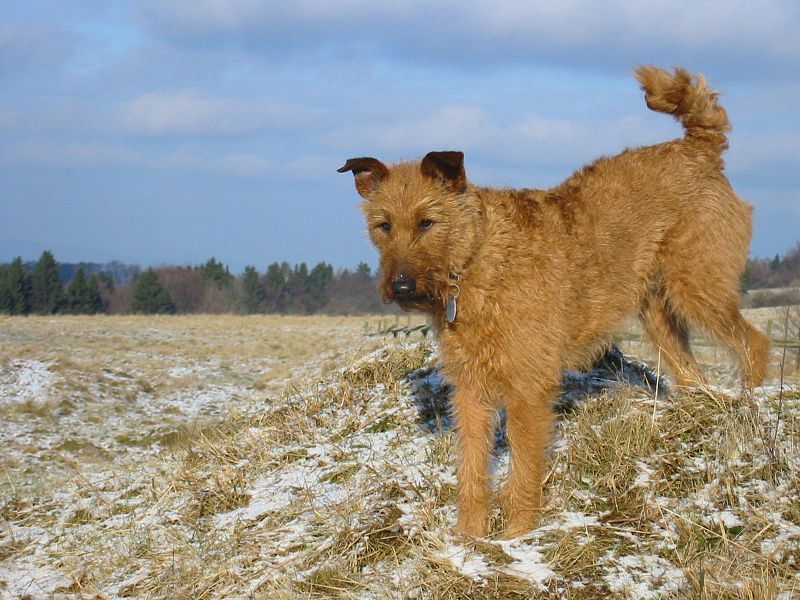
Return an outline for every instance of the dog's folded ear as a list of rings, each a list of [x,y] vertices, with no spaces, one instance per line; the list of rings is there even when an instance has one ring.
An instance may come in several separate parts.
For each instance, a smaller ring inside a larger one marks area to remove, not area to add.
[[[379,183],[389,175],[389,170],[383,163],[376,159],[371,157],[349,158],[344,165],[336,171],[340,173],[344,173],[348,171],[352,171],[355,178],[355,185],[358,192],[361,196],[366,198],[377,187]]]
[[[420,165],[421,171],[425,176],[442,181],[451,192],[461,193],[466,190],[467,181],[463,161],[464,157],[463,152],[457,151],[434,151],[428,153],[422,160]]]

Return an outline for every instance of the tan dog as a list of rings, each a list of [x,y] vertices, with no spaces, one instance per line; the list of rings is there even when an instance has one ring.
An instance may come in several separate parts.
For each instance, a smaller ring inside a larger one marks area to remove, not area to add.
[[[703,79],[678,68],[673,74],[650,65],[636,70],[650,109],[673,115],[684,125],[686,137],[596,160],[553,189],[496,189],[473,186],[466,180],[462,152],[429,152],[422,160],[386,166],[375,158],[350,158],[339,172],[353,171],[371,237],[380,252],[383,297],[407,309],[429,312],[439,333],[443,370],[455,388],[453,405],[460,442],[458,533],[476,536],[487,535],[491,489],[488,468],[496,407],[505,407],[511,456],[509,477],[501,496],[508,537],[521,534],[533,528],[541,501],[544,454],[553,426],[551,403],[564,369],[586,366],[608,342],[609,336],[629,314],[638,313],[653,342],[662,350],[679,385],[697,383],[703,378],[689,346],[687,324],[697,325],[732,348],[740,360],[745,386],[759,385],[765,374],[769,341],[746,322],[738,310],[738,283],[746,261],[751,230],[751,207],[736,195],[723,173],[721,154],[727,147],[728,117]]]

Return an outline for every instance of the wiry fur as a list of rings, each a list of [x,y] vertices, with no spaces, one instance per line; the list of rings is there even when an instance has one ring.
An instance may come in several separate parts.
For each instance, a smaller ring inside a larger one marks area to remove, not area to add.
[[[453,404],[460,441],[458,532],[485,536],[491,489],[487,466],[492,441],[493,415],[498,406],[506,407],[511,459],[509,478],[501,496],[508,536],[531,530],[540,506],[544,455],[552,430],[551,401],[564,368],[587,365],[628,315],[637,312],[654,343],[661,348],[679,384],[698,383],[703,377],[689,347],[687,324],[697,325],[732,348],[740,360],[745,386],[759,385],[764,375],[769,341],[746,322],[738,311],[738,282],[746,261],[751,230],[751,207],[738,198],[722,172],[728,117],[700,75],[695,80],[681,68],[672,73],[647,65],[636,70],[650,108],[673,115],[684,125],[686,137],[596,160],[551,190],[481,188],[467,183],[460,152],[430,153],[422,160],[385,166],[374,158],[351,159],[340,171],[354,172],[371,238],[380,251],[383,297],[404,307],[429,312],[438,330],[444,371],[455,387]],[[412,296],[398,298],[392,286],[402,277],[417,283]],[[452,324],[445,321],[447,296],[457,294],[458,315]]]

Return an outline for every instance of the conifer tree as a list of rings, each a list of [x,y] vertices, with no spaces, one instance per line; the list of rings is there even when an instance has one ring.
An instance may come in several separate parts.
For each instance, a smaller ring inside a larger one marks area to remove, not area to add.
[[[308,277],[308,286],[312,301],[311,309],[314,313],[327,303],[327,287],[333,277],[333,266],[324,262],[319,262],[311,271]]]
[[[220,289],[229,288],[233,281],[233,276],[229,271],[228,267],[213,257],[211,257],[205,264],[197,267],[197,269],[202,275],[206,279],[214,283]]]
[[[31,309],[31,287],[30,276],[25,272],[21,257],[16,257],[10,265],[4,265],[0,279],[0,310],[12,315],[27,315]]]
[[[242,278],[242,292],[244,308],[245,312],[250,314],[263,312],[266,295],[264,287],[261,282],[258,272],[254,266],[246,266]]]
[[[114,276],[110,273],[105,271],[98,274],[98,288],[100,283],[107,289],[109,293],[113,293],[115,290],[115,283]]]
[[[362,261],[357,265],[356,272],[357,276],[364,280],[370,280],[372,276],[371,273],[371,269],[368,263]]]
[[[57,312],[65,305],[63,287],[58,274],[58,266],[51,252],[46,250],[42,254],[31,275],[32,310],[40,314],[52,314]]]
[[[79,267],[76,271],[67,289],[67,301],[68,311],[73,314],[94,314],[99,311],[101,304],[97,275],[92,275],[87,279],[83,268]]]
[[[10,292],[9,285],[9,279],[10,265],[6,264],[0,264],[0,311],[10,314],[14,314],[11,310]]]
[[[72,279],[67,288],[67,311],[73,314],[83,314],[85,305],[87,293],[85,272],[82,268],[78,268],[75,272]]]
[[[268,266],[264,279],[265,297],[265,303],[268,311],[281,313],[285,312],[286,302],[286,277],[282,265],[275,262]]]
[[[131,309],[133,313],[152,314],[174,314],[176,309],[172,300],[159,281],[157,273],[151,268],[150,268],[135,279],[133,289],[133,298],[131,304]]]
[[[91,274],[87,280],[87,314],[95,314],[102,311],[103,307],[99,283],[100,279],[97,274]]]

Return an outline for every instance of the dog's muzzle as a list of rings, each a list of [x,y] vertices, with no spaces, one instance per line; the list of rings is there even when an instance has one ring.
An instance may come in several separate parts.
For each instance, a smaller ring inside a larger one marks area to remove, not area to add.
[[[399,300],[405,300],[411,298],[416,291],[416,279],[403,275],[392,278],[391,287],[394,297]]]

